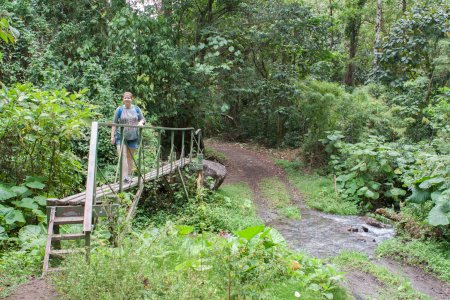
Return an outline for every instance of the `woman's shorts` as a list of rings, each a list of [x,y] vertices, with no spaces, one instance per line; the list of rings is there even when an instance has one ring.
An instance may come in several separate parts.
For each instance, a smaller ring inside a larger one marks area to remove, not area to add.
[[[135,149],[139,148],[138,147],[139,141],[138,139],[133,139],[135,140],[124,140],[124,144],[130,148]],[[121,145],[121,140],[119,136],[116,136],[116,145]]]

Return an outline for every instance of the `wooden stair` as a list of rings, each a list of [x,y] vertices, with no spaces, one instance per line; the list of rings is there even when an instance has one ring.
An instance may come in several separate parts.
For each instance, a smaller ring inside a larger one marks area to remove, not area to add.
[[[90,234],[89,236],[84,233],[77,233],[59,234],[59,226],[67,224],[82,224],[85,218],[81,215],[71,216],[58,216],[58,207],[54,206],[50,208],[48,224],[48,234],[43,267],[43,276],[47,275],[50,272],[60,271],[62,268],[52,268],[50,265],[50,261],[52,257],[63,257],[68,254],[79,253],[86,250],[80,248],[70,249],[61,249],[61,240],[77,240],[84,239],[86,245],[89,245]],[[69,211],[69,214],[74,214],[74,212],[66,209],[61,211],[62,215],[65,212]],[[83,212],[79,212],[80,215]]]

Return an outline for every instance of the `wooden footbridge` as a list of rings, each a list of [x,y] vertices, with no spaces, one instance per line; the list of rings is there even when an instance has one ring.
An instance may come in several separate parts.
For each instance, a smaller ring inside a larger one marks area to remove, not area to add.
[[[63,256],[74,252],[85,251],[86,259],[89,260],[91,234],[95,226],[95,221],[99,217],[107,216],[113,212],[117,203],[105,200],[112,197],[117,199],[119,193],[134,188],[138,188],[125,219],[130,220],[133,216],[146,182],[152,181],[161,177],[178,172],[182,179],[181,168],[191,164],[197,171],[202,169],[201,131],[193,128],[178,128],[124,125],[118,124],[93,122],[91,128],[86,188],[83,192],[61,199],[51,199],[47,200],[48,235],[43,266],[43,275],[60,269],[51,267],[51,258]],[[122,139],[120,152],[114,182],[98,186],[97,174],[103,176],[104,181],[108,182],[98,165],[99,128],[107,129],[115,125],[120,130]],[[123,132],[125,127],[134,127],[138,129],[139,145],[133,159],[137,174],[128,181],[123,182],[122,162],[124,158],[123,147],[124,143]],[[61,240],[84,240],[84,248],[68,249],[61,249]],[[62,234],[59,227],[66,224],[82,224],[82,230],[78,233]],[[145,143],[152,139],[151,150],[146,149]],[[178,144],[174,142],[176,135]],[[163,148],[163,144],[171,146]]]

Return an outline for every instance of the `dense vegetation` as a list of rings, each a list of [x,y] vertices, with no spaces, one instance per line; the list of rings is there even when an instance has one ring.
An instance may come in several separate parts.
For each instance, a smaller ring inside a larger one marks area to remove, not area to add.
[[[0,0],[0,211],[0,249],[19,251],[5,254],[0,270],[10,269],[9,263],[35,250],[35,259],[28,257],[29,265],[34,266],[43,254],[30,244],[31,237],[44,233],[46,198],[68,195],[83,189],[86,168],[87,136],[90,119],[110,120],[123,92],[130,89],[152,125],[202,127],[207,134],[235,140],[253,140],[271,147],[293,147],[302,149],[297,163],[278,162],[287,169],[290,179],[300,190],[311,189],[310,205],[327,212],[345,214],[374,212],[377,208],[389,207],[402,218],[417,225],[415,232],[405,231],[407,237],[435,239],[437,243],[448,243],[450,238],[450,73],[449,6],[444,0],[399,1],[333,0],[328,1],[258,0],[110,1]],[[241,210],[227,202],[227,197],[208,195],[213,201],[179,198],[169,206],[151,210],[154,224],[166,227],[158,234],[142,230],[140,234],[167,241],[167,249],[144,245],[145,251],[171,251],[184,243],[186,237],[177,229],[165,224],[168,214],[196,232],[235,232],[260,223],[251,218],[243,218],[244,226],[231,216]],[[312,184],[318,177],[298,177],[298,171],[305,166],[319,168],[321,175],[336,176],[336,191]],[[99,149],[99,162],[106,174],[114,162],[114,149],[104,142]],[[286,215],[299,219],[300,215],[284,198],[282,190],[274,205]],[[205,252],[211,260],[231,246],[225,242]],[[219,237],[195,236],[191,243],[215,243]],[[277,264],[280,255],[294,255],[283,248],[280,252],[270,252],[271,263]],[[97,257],[99,262],[115,256],[114,250],[106,250],[105,257]],[[262,192],[269,193],[273,184],[270,180],[262,184]],[[166,260],[148,262],[147,272]],[[179,276],[189,276],[188,267],[183,266],[183,273]],[[220,291],[224,292],[221,281],[215,281]],[[200,201],[201,206],[189,205],[190,201]],[[258,256],[261,245],[255,242]],[[277,277],[286,276],[284,269]]]

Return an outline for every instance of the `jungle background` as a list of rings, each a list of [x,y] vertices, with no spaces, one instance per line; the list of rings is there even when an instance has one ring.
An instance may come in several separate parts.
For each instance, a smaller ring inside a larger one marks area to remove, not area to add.
[[[0,205],[1,293],[8,294],[13,287],[39,268],[43,249],[37,241],[45,232],[47,198],[66,196],[84,190],[86,172],[90,121],[110,121],[124,91],[131,91],[135,97],[134,102],[144,110],[148,123],[161,126],[202,128],[205,136],[233,142],[251,142],[272,149],[298,149],[298,155],[290,161],[278,161],[290,174],[309,173],[330,180],[330,190],[320,190],[313,197],[330,200],[315,209],[344,214],[371,214],[380,208],[399,216],[397,243],[423,243],[410,248],[404,244],[383,248],[401,259],[421,264],[448,283],[450,266],[449,242],[450,200],[450,52],[448,2],[437,0],[331,0],[327,1],[265,0],[163,0],[159,1],[91,0],[72,1],[40,0],[0,0],[0,155]],[[162,214],[158,208],[158,216],[146,220],[143,212],[136,227],[145,236],[144,224],[163,225],[162,236],[152,236],[175,249],[186,238],[183,229],[177,228],[181,240],[170,241],[171,225],[166,223],[174,215],[180,218],[181,211],[172,208]],[[193,210],[191,215],[209,220],[205,228],[181,216],[183,224],[196,233],[215,232],[245,230],[243,225],[219,224]],[[296,282],[303,282],[304,293],[327,298],[339,297],[341,291],[332,283],[327,287],[300,276]],[[196,201],[221,201],[238,196],[249,191],[231,190],[197,196]],[[251,298],[252,275],[239,273],[231,267],[241,288],[235,293]],[[99,164],[107,170],[116,158],[115,150],[106,143],[99,148]],[[267,254],[259,243],[252,255],[277,265],[277,259],[300,254]],[[256,291],[265,291],[263,283],[293,275],[279,270],[261,279]],[[175,193],[174,207],[195,207],[199,204]],[[310,264],[311,270],[321,269],[326,282],[336,274],[315,262]],[[214,294],[212,290],[206,289],[189,297],[203,297]],[[99,293],[70,295],[73,298],[86,298],[103,293]],[[209,157],[220,161],[220,154],[210,150]],[[206,277],[215,282],[221,269],[216,267],[217,274]],[[228,250],[231,245],[224,245],[212,255]],[[160,283],[171,277],[170,273],[161,274]],[[338,208],[330,211],[328,203],[337,203]],[[164,288],[159,286],[155,295],[162,295]],[[189,276],[189,265],[180,269]],[[132,252],[129,241],[123,246]],[[203,235],[197,243],[206,243]],[[60,293],[71,293],[61,288]],[[260,224],[250,221],[246,225]]]

